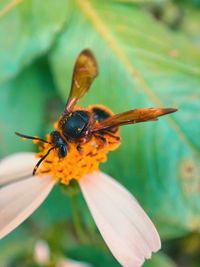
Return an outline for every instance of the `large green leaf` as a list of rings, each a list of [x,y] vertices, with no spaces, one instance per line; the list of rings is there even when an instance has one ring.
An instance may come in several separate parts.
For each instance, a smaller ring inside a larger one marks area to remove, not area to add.
[[[0,47],[0,82],[11,76],[15,75],[25,64],[27,64],[36,57],[47,50],[53,42],[55,37],[61,29],[68,17],[70,10],[69,1],[60,1],[48,0],[44,1],[36,0],[31,0],[27,1],[23,0],[19,1],[15,0],[3,0],[0,5],[0,38],[1,42]]]
[[[26,235],[24,229],[21,228],[15,232],[10,236],[3,240],[3,242],[1,239],[0,246],[0,251],[1,249],[0,258],[0,262],[1,266],[5,267],[12,266],[11,263],[14,260],[12,259],[18,256],[16,255],[24,255],[28,252],[33,248],[33,239],[30,235]],[[14,266],[18,266],[20,265],[16,265]]]
[[[200,230],[199,214],[200,210],[199,179],[199,172],[200,126],[198,122],[200,118],[199,108],[200,86],[199,73],[200,52],[184,36],[170,32],[157,22],[148,14],[143,13],[136,5],[125,5],[110,1],[85,1],[77,0],[70,22],[60,37],[50,56],[51,66],[55,80],[65,101],[70,88],[72,68],[76,57],[82,49],[88,47],[92,49],[97,58],[100,69],[100,74],[90,91],[82,102],[83,105],[102,103],[110,107],[116,112],[120,112],[136,107],[177,107],[179,112],[154,122],[133,126],[124,127],[122,131],[123,139],[121,148],[116,152],[110,155],[108,163],[102,168],[121,181],[139,200],[154,221],[163,237],[178,236],[192,230]]]
[[[4,83],[0,87],[1,92],[0,105],[0,137],[1,139],[0,156],[4,156],[13,152],[29,150],[30,152],[33,148],[33,145],[31,141],[24,142],[14,134],[16,131],[31,135],[37,135],[41,131],[42,125],[44,121],[45,100],[45,96],[44,91],[46,87],[46,83],[45,76],[41,74],[38,68],[35,66],[29,68],[25,70],[16,78]]]
[[[112,257],[109,251],[103,251],[103,252],[93,246],[94,247],[88,246],[80,246],[78,247],[67,251],[67,256],[77,260],[79,261],[83,261],[88,263],[91,264],[92,267],[118,267],[120,266],[118,262]]]
[[[189,5],[183,5],[183,8],[182,6],[185,15],[184,18],[183,22],[180,28],[184,33],[188,35],[190,39],[192,39],[200,48],[200,26],[199,28],[200,22],[200,10]],[[200,6],[200,2],[199,0],[199,4]]]

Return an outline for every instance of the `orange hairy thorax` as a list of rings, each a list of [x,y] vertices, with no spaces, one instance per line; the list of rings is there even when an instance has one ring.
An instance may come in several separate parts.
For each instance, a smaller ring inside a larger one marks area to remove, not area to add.
[[[37,174],[40,175],[47,173],[52,176],[55,181],[59,181],[66,185],[73,179],[79,180],[82,176],[88,173],[92,173],[94,171],[98,171],[100,162],[106,162],[108,152],[117,149],[120,143],[119,129],[112,135],[106,134],[102,135],[106,140],[106,142],[102,142],[101,138],[96,136],[92,135],[88,141],[81,145],[81,149],[79,152],[77,149],[77,142],[68,142],[68,151],[67,155],[63,158],[59,158],[58,153],[56,148],[51,151],[46,159],[42,162],[41,166],[37,169]],[[45,143],[41,145],[39,142],[39,146],[40,152],[35,156],[39,158],[45,155],[52,146],[53,145]],[[59,130],[58,127],[58,122],[54,126],[55,130]],[[46,137],[47,140],[50,141],[50,136],[49,133]]]

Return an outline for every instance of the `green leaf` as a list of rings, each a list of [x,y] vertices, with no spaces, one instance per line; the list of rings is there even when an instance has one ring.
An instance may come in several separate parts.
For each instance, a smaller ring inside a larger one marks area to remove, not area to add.
[[[86,262],[91,264],[91,266],[100,267],[108,267],[106,266],[113,267],[118,267],[120,266],[117,262],[111,255],[109,251],[102,251],[94,247],[88,246],[81,246],[77,247],[68,251],[67,250],[66,256],[74,259],[80,261]]]
[[[64,23],[66,23],[70,9],[69,1],[62,0],[64,1],[45,0],[47,1],[33,0],[28,1],[22,0],[4,0],[0,5],[0,37],[1,41],[0,50],[0,82],[18,73],[23,66],[29,64],[34,58],[48,50],[57,35],[60,31]]]
[[[200,0],[190,0],[192,1],[188,0],[184,0],[183,3],[196,7],[195,6],[198,8],[200,7]],[[176,0],[177,3],[179,0]]]
[[[24,255],[31,250],[33,250],[33,238],[25,234],[25,232],[23,228],[22,227],[16,231],[10,236],[9,236],[2,240],[1,241],[0,250],[1,248],[0,260],[1,266],[5,266],[4,267],[8,266],[12,266],[11,263],[14,260],[12,259],[18,256],[16,255]]]
[[[184,18],[183,22],[180,28],[180,30],[187,34],[190,39],[192,39],[200,48],[200,26],[199,28],[200,22],[200,10],[194,7],[192,7],[189,5],[183,5],[182,7],[185,15]],[[199,2],[199,7],[200,5],[200,0]]]
[[[0,156],[4,156],[18,151],[33,151],[33,145],[31,141],[27,141],[25,142],[15,135],[15,131],[30,135],[37,135],[41,131],[42,125],[44,121],[45,99],[44,91],[46,86],[45,84],[46,82],[44,77],[36,66],[34,66],[29,68],[24,71],[16,78],[4,83],[0,87],[1,92],[0,105],[0,135],[1,141]]]
[[[167,238],[182,235],[192,230],[200,230],[199,214],[200,210],[199,179],[200,168],[199,161],[200,138],[199,113],[200,82],[199,78],[200,70],[199,66],[200,58],[199,50],[182,35],[177,33],[173,33],[166,29],[149,15],[143,12],[136,6],[123,5],[108,1],[83,1],[77,0],[70,22],[61,35],[50,55],[51,65],[55,80],[65,101],[70,87],[72,70],[76,57],[81,50],[87,47],[92,49],[99,63],[100,73],[91,90],[81,102],[84,105],[101,103],[106,105],[116,112],[120,112],[134,108],[143,107],[176,107],[180,110],[175,114],[162,118],[157,122],[151,122],[144,124],[124,127],[122,131],[122,144],[120,149],[109,156],[109,162],[102,168],[118,179],[136,196],[155,223],[163,237]]]
[[[61,188],[57,186],[56,186],[49,196],[48,197],[47,201],[32,215],[33,224],[34,222],[43,234],[47,227],[51,226],[57,222],[64,222],[68,220],[66,219],[69,219],[71,215],[71,211],[70,202],[69,198],[61,192]],[[60,228],[60,231],[64,230],[63,229]]]
[[[165,267],[174,267],[176,266],[174,262],[166,255],[162,253],[155,253],[157,254],[153,254],[152,258],[149,260],[148,260],[145,262],[143,267],[156,267],[160,266]]]

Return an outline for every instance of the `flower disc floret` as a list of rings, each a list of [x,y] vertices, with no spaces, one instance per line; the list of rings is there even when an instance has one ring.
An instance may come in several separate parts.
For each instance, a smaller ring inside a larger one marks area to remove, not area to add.
[[[117,149],[120,144],[119,132],[118,131],[112,136],[105,134],[104,137],[106,140],[106,142],[102,142],[102,141],[99,137],[93,136],[85,143],[81,145],[81,149],[82,150],[78,151],[76,142],[72,143],[68,143],[68,154],[63,158],[59,158],[58,154],[57,149],[52,150],[48,156],[42,163],[37,172],[40,175],[47,173],[51,175],[53,179],[67,185],[71,181],[69,180],[75,179],[79,180],[83,175],[99,170],[99,164],[107,161],[107,152]],[[44,145],[39,147],[41,151],[35,156],[40,157],[46,154],[49,149],[51,148],[51,144],[42,144]],[[50,141],[50,134],[45,137]]]

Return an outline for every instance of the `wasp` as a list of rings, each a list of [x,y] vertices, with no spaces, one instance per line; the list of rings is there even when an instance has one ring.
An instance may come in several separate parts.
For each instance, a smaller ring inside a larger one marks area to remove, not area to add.
[[[37,169],[41,163],[48,155],[52,149],[56,149],[59,159],[67,156],[69,149],[69,144],[73,143],[77,144],[77,150],[81,152],[81,145],[90,140],[92,136],[96,136],[102,140],[102,142],[106,142],[105,134],[112,135],[113,137],[119,126],[136,123],[156,120],[160,116],[174,112],[178,109],[171,108],[149,108],[135,109],[114,115],[114,114],[102,106],[93,106],[89,109],[76,109],[77,102],[86,94],[94,80],[98,74],[98,67],[97,62],[93,54],[89,49],[84,49],[79,55],[75,63],[73,72],[71,88],[69,96],[63,112],[58,121],[58,128],[50,133],[50,141],[45,140],[37,137],[29,136],[15,132],[19,136],[25,138],[37,140],[51,144],[52,146],[48,151],[38,162],[34,169],[33,174],[35,174]]]

